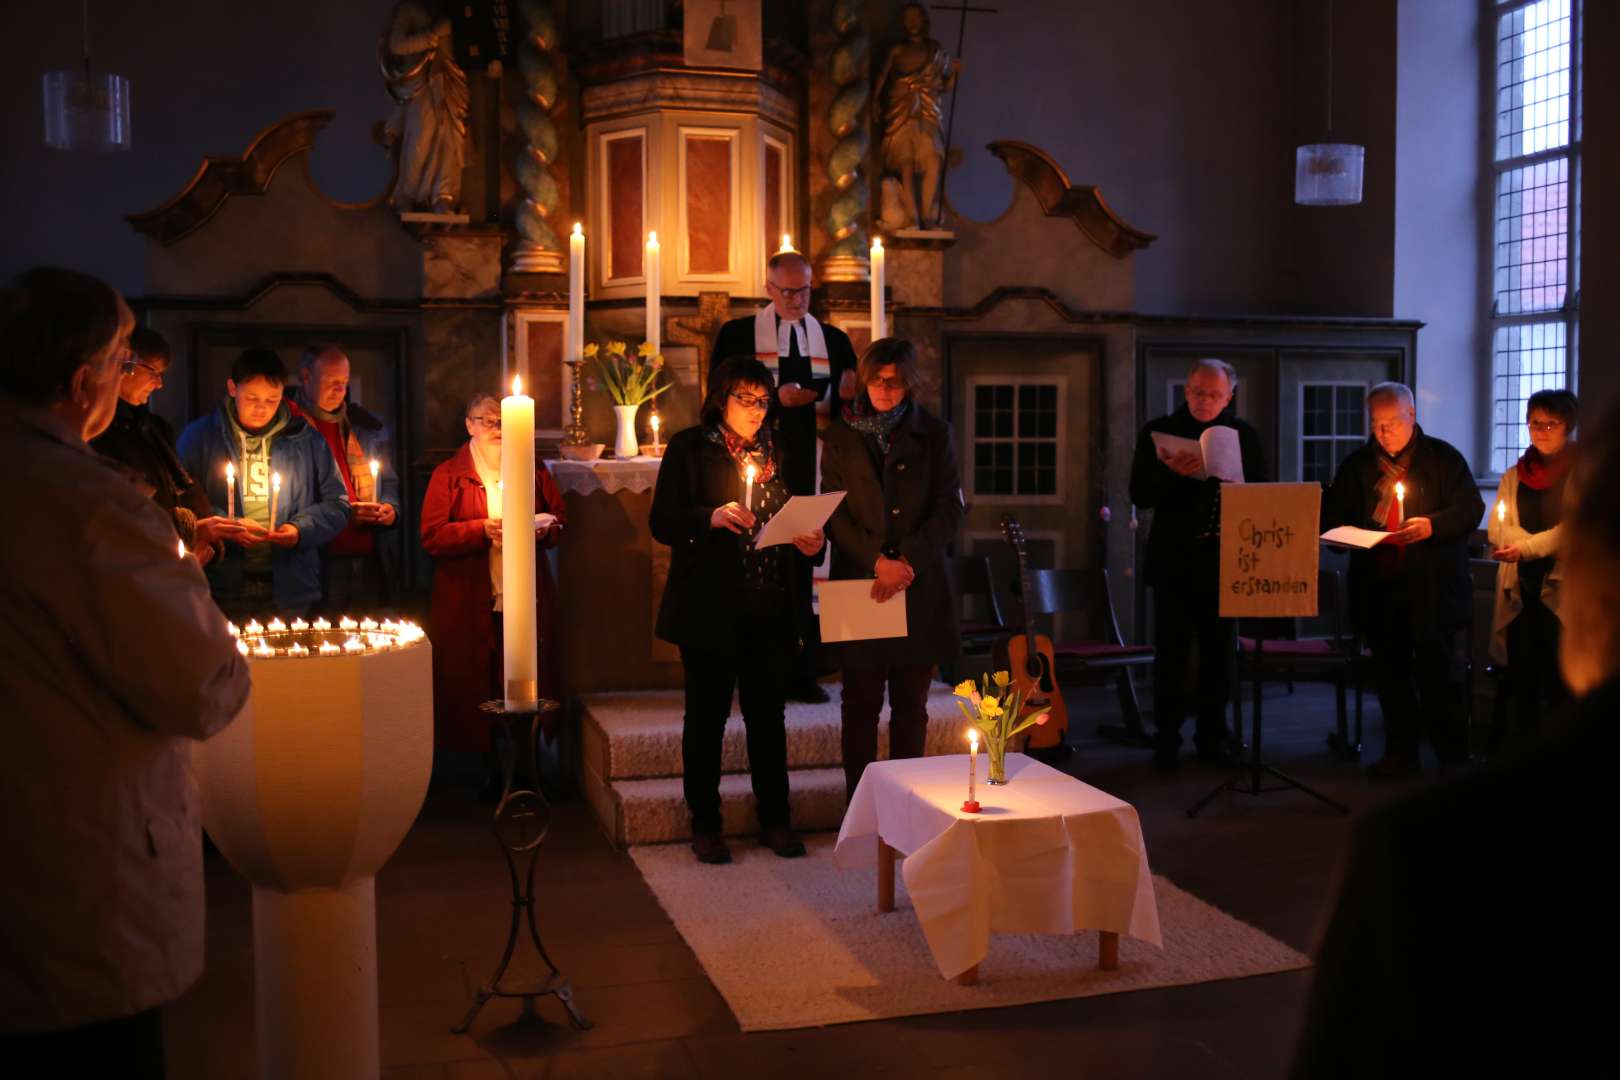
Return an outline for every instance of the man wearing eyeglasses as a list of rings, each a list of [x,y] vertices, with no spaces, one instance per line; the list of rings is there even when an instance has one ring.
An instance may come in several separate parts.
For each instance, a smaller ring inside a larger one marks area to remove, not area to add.
[[[182,464],[176,451],[173,430],[163,418],[150,411],[149,399],[162,385],[172,357],[169,343],[151,327],[137,326],[130,335],[129,352],[122,366],[115,416],[106,431],[90,443],[95,452],[121,464],[175,524],[176,533],[203,566],[215,555],[215,544],[242,533],[241,527],[213,513],[206,491]]]
[[[1466,753],[1462,732],[1463,688],[1454,664],[1456,635],[1473,617],[1468,544],[1486,509],[1467,459],[1452,445],[1425,433],[1416,420],[1413,392],[1404,384],[1388,382],[1373,386],[1366,395],[1370,439],[1342,461],[1321,505],[1323,529],[1349,525],[1391,533],[1374,548],[1351,553],[1349,584],[1356,629],[1371,651],[1371,669],[1385,723],[1386,753],[1367,770],[1374,778],[1397,779],[1420,773],[1420,739],[1425,733],[1442,764],[1460,761]]]
[[[1177,766],[1185,716],[1190,708],[1196,711],[1194,742],[1199,760],[1222,767],[1236,764],[1225,715],[1235,674],[1235,623],[1219,615],[1219,551],[1220,477],[1206,475],[1202,454],[1188,450],[1173,453],[1159,448],[1153,437],[1157,432],[1195,441],[1212,427],[1225,426],[1237,430],[1244,482],[1265,482],[1269,477],[1259,433],[1234,413],[1233,402],[1237,385],[1236,370],[1224,360],[1204,358],[1194,361],[1185,385],[1185,401],[1172,413],[1149,422],[1140,433],[1132,466],[1130,495],[1137,508],[1152,510],[1144,579],[1153,589],[1155,765],[1166,770]],[[1189,679],[1188,666],[1196,651],[1196,675]]]
[[[726,358],[751,354],[766,365],[778,382],[775,435],[783,452],[783,477],[792,495],[808,495],[816,492],[817,418],[830,419],[836,412],[837,402],[854,398],[856,357],[848,336],[840,328],[822,323],[809,313],[814,274],[809,260],[799,252],[779,252],[768,261],[766,289],[772,303],[753,315],[726,322],[717,336],[709,365],[711,376]],[[793,597],[803,647],[788,698],[821,703],[828,698],[816,683],[815,657],[818,631],[811,607],[811,566],[807,563],[798,568]]]

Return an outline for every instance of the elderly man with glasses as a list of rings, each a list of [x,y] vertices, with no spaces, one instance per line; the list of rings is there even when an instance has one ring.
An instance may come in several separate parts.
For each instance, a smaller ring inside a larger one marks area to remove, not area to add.
[[[1197,441],[1207,430],[1222,425],[1237,430],[1244,482],[1263,482],[1269,479],[1260,437],[1253,427],[1236,416],[1233,400],[1237,385],[1235,369],[1222,359],[1197,359],[1187,375],[1185,401],[1170,414],[1151,421],[1141,430],[1133,459],[1130,493],[1136,507],[1152,510],[1144,579],[1153,590],[1155,765],[1166,770],[1177,766],[1182,738],[1180,731],[1190,705],[1196,707],[1195,744],[1200,761],[1223,766],[1235,763],[1226,716],[1235,671],[1235,624],[1219,615],[1219,530],[1221,477],[1206,475],[1202,454],[1187,450],[1172,453],[1159,448],[1155,433]],[[1187,670],[1196,646],[1197,672],[1191,679]]]
[[[1420,773],[1419,742],[1425,730],[1442,764],[1464,757],[1459,733],[1463,689],[1454,658],[1456,633],[1471,620],[1472,593],[1467,542],[1484,515],[1484,503],[1468,462],[1454,446],[1424,433],[1416,421],[1413,392],[1403,384],[1388,381],[1372,387],[1366,397],[1371,438],[1342,462],[1322,503],[1323,528],[1349,525],[1389,532],[1391,537],[1369,550],[1352,552],[1349,581],[1355,627],[1371,649],[1373,674],[1385,724],[1385,755],[1367,771],[1376,778],[1399,778]]]
[[[772,302],[751,316],[728,321],[718,333],[709,366],[711,380],[726,358],[752,355],[765,365],[777,383],[776,440],[783,459],[783,477],[791,494],[808,496],[816,491],[817,417],[829,418],[837,412],[835,402],[854,398],[856,357],[848,336],[840,328],[822,323],[809,313],[814,277],[809,259],[797,252],[778,252],[768,262],[766,290]],[[828,697],[816,683],[817,624],[811,609],[811,565],[797,567],[792,600],[801,647],[788,695],[790,699],[823,703]]]

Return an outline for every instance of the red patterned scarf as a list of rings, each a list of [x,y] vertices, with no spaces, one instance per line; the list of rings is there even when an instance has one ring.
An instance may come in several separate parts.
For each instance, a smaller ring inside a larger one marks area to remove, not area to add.
[[[739,476],[745,476],[747,465],[752,464],[756,470],[755,481],[761,484],[768,483],[776,473],[775,454],[769,429],[763,424],[752,443],[748,442],[731,430],[723,421],[708,429],[707,437],[724,447],[735,463]]]

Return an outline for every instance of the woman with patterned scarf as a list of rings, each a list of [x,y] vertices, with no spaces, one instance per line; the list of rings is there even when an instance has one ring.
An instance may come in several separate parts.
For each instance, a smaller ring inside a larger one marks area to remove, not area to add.
[[[921,757],[926,743],[928,692],[935,666],[955,659],[959,649],[958,607],[948,568],[947,551],[964,515],[950,426],[913,400],[919,382],[917,349],[909,340],[884,337],[867,348],[857,368],[857,394],[848,417],[827,430],[822,455],[822,490],[847,492],[827,526],[833,545],[831,576],[835,579],[871,579],[871,596],[879,602],[905,604],[908,633],[903,637],[859,641],[835,647],[842,671],[842,755],[847,795],[851,797],[867,764],[876,759],[878,720],[887,687],[890,710],[890,758]]]
[[[1539,729],[1544,706],[1560,704],[1568,696],[1559,670],[1560,596],[1563,574],[1559,554],[1565,478],[1576,451],[1572,439],[1578,420],[1578,398],[1569,390],[1545,390],[1533,393],[1526,404],[1530,446],[1514,467],[1504,471],[1489,521],[1490,554],[1499,564],[1492,626],[1491,659],[1507,666],[1506,692],[1510,695],[1516,726],[1522,734]]]
[[[802,856],[806,849],[790,825],[785,714],[786,686],[797,645],[788,593],[795,560],[817,558],[825,542],[821,531],[794,538],[793,545],[756,548],[752,540],[791,496],[782,477],[783,462],[767,422],[776,394],[770,370],[750,355],[726,360],[711,377],[699,425],[674,434],[665,450],[653,499],[649,525],[655,539],[671,548],[670,566],[657,622],[656,634],[680,648],[684,671],[683,790],[692,817],[693,851],[702,863],[727,863],[731,857],[722,833],[720,786],[722,743],[734,691],[738,691],[762,843],[782,858]]]

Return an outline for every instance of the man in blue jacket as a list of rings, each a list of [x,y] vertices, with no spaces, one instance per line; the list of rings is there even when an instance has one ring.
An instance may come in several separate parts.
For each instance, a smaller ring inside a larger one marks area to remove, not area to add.
[[[282,400],[288,371],[276,352],[250,347],[233,363],[225,398],[217,410],[188,424],[178,442],[179,456],[191,475],[202,480],[216,514],[235,515],[246,528],[246,534],[206,569],[214,598],[228,616],[239,621],[254,616],[306,614],[320,599],[320,549],[348,524],[352,505],[325,439]],[[234,465],[235,491],[227,493],[226,464]]]

